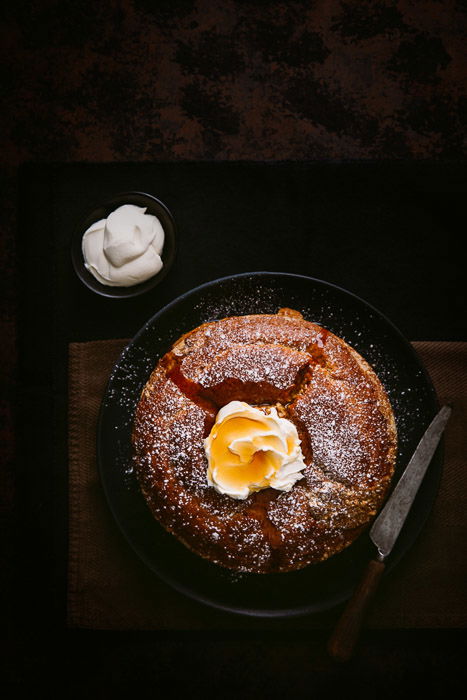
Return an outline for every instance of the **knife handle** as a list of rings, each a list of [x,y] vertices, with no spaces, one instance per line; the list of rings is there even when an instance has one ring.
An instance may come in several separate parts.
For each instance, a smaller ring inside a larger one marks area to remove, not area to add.
[[[359,584],[341,616],[328,642],[327,648],[330,655],[338,661],[348,661],[352,655],[359,636],[365,614],[376,590],[385,566],[384,562],[376,560],[371,560],[366,569]]]

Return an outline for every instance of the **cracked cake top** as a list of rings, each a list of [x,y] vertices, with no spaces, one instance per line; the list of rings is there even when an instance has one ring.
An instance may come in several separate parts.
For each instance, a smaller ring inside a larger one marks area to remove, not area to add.
[[[294,570],[325,559],[352,543],[373,518],[386,496],[394,468],[396,453],[396,429],[391,406],[381,382],[367,362],[344,341],[322,327],[304,320],[298,312],[283,308],[276,314],[237,316],[203,324],[179,338],[157,364],[141,394],[136,411],[133,432],[134,462],[142,491],[155,518],[191,550],[213,562],[235,570],[262,573]],[[207,479],[208,460],[203,446],[221,408],[232,401],[243,401],[268,413],[274,406],[278,415],[291,421],[298,432],[305,465],[302,478],[286,492],[268,488],[254,492],[241,501],[215,490]]]

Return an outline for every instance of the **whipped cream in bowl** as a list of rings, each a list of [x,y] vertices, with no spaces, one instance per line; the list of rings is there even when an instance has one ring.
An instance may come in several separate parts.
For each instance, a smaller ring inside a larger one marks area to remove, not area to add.
[[[153,288],[165,278],[174,260],[176,244],[175,222],[168,208],[154,196],[139,192],[126,192],[116,196],[89,212],[76,228],[72,243],[72,262],[77,275],[88,288],[102,296],[114,298],[125,298],[137,296]]]

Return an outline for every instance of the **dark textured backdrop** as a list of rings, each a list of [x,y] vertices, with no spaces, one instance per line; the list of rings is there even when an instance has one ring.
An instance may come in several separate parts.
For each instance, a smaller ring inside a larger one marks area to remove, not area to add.
[[[28,282],[17,278],[15,244],[18,167],[25,162],[180,160],[185,159],[465,159],[466,72],[465,55],[467,14],[464,3],[451,1],[347,2],[335,0],[308,2],[189,0],[111,0],[103,3],[80,0],[15,1],[2,5],[1,116],[2,223],[0,276],[2,280],[1,347],[2,383],[1,452],[5,466],[1,474],[1,512],[7,545],[2,563],[3,572],[10,570],[17,555],[15,538],[14,415],[17,287]],[[172,652],[164,652],[163,663],[170,664],[180,649],[172,640]],[[140,662],[151,659],[141,650]],[[36,662],[24,663],[30,673]]]

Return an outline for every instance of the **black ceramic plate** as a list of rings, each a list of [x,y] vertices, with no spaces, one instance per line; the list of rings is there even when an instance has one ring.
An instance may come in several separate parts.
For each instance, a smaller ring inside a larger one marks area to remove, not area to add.
[[[149,320],[123,352],[113,371],[101,409],[98,431],[98,461],[101,479],[108,502],[117,523],[130,545],[152,571],[180,592],[217,608],[255,616],[287,616],[318,612],[333,606],[349,597],[369,557],[375,554],[367,533],[342,552],[326,561],[295,572],[269,575],[237,574],[210,563],[190,552],[154,520],[141,495],[131,467],[130,454],[130,438],[133,415],[141,390],[157,361],[180,335],[204,322],[228,316],[255,313],[273,313],[285,306],[300,310],[306,319],[324,326],[343,338],[371,363],[388,392],[396,418],[399,438],[396,480],[401,473],[438,406],[433,386],[412,347],[388,319],[362,299],[336,286],[308,277],[280,273],[259,272],[238,275],[217,280],[199,287],[173,301]],[[437,492],[442,463],[441,450],[437,450],[406,523],[387,564],[389,570],[413,544],[430,511]]]

